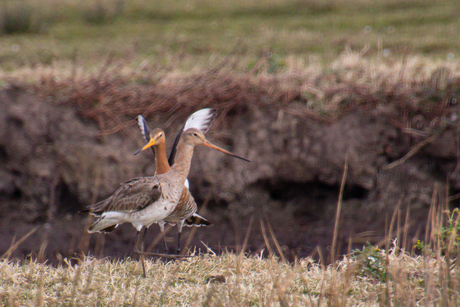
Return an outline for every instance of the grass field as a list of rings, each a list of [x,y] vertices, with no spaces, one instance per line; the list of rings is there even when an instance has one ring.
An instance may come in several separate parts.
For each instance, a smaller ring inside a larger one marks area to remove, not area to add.
[[[55,65],[64,68],[72,63],[87,69],[103,64],[110,55],[116,60],[122,61],[123,65],[134,68],[147,65],[158,67],[173,67],[184,71],[188,71],[214,65],[231,53],[237,55],[239,60],[236,69],[243,71],[250,69],[261,55],[270,52],[282,69],[288,56],[297,58],[296,66],[313,61],[327,63],[335,60],[340,53],[346,50],[361,52],[363,56],[395,59],[399,59],[405,54],[426,56],[431,59],[458,60],[460,48],[458,36],[460,29],[460,4],[453,0],[428,1],[364,0],[347,1],[343,0],[269,0],[259,1],[253,0],[243,1],[217,0],[141,1],[107,0],[91,1],[23,0],[19,1],[3,0],[3,28],[4,35],[0,37],[0,69],[10,72],[19,68]],[[10,24],[23,24],[23,27],[6,27]]]
[[[406,98],[416,89],[432,86],[444,96],[444,81],[459,76],[460,40],[460,3],[454,0],[373,0],[262,0],[233,1],[229,0],[150,1],[132,0],[67,0],[2,0],[0,4],[3,10],[0,34],[0,85],[40,80],[38,93],[56,100],[76,103],[88,108],[86,116],[97,118],[97,102],[107,102],[101,112],[111,108],[114,114],[126,114],[132,117],[143,111],[153,113],[159,110],[147,109],[154,94],[168,93],[193,107],[203,103],[202,94],[211,102],[220,93],[231,93],[223,98],[224,102],[241,103],[264,101],[261,97],[287,97],[286,101],[298,100],[304,112],[307,107],[326,119],[333,118],[338,108],[345,108],[351,92],[357,103],[388,96]],[[271,256],[225,254],[219,257],[210,254],[175,262],[147,261],[147,278],[142,278],[142,268],[137,260],[127,259],[121,262],[91,258],[64,260],[58,268],[32,261],[0,260],[0,304],[7,306],[50,306],[61,305],[84,306],[151,306],[155,305],[228,306],[459,306],[458,215],[446,229],[439,224],[427,234],[428,247],[419,255],[392,248],[388,239],[385,248],[369,246],[349,254],[330,265],[307,258],[289,264]],[[232,60],[226,63],[229,70],[213,75],[206,70],[221,63],[229,54]],[[247,92],[256,96],[239,97],[240,88],[234,84],[248,85]],[[199,71],[198,78],[183,79],[184,74]],[[126,71],[127,78],[120,82],[115,76]],[[256,69],[261,58],[265,58],[265,69]],[[141,87],[144,83],[158,85],[157,93],[150,87]],[[417,86],[403,88],[395,85],[411,82]],[[83,76],[78,83],[71,79],[74,73]],[[92,80],[87,73],[98,72],[98,79]],[[104,82],[108,81],[102,89],[92,85]],[[210,88],[210,81],[217,93],[204,91]],[[193,88],[197,93],[185,92],[183,88]],[[141,76],[131,73],[143,71]]]
[[[409,256],[392,250],[387,253],[383,250],[370,247],[352,256],[329,266],[322,266],[308,257],[291,264],[285,263],[272,257],[268,259],[259,257],[228,254],[220,256],[207,255],[176,262],[146,261],[147,277],[142,278],[142,268],[138,261],[129,259],[119,262],[87,258],[75,265],[66,260],[60,267],[52,267],[32,261],[25,264],[4,261],[0,263],[0,303],[4,306],[161,306],[357,306],[459,306],[459,268],[442,257]]]

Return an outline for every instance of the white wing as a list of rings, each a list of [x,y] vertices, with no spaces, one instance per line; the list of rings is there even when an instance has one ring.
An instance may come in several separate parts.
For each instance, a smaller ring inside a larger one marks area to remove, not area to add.
[[[144,119],[142,115],[138,115],[136,118],[136,121],[139,129],[142,135],[147,142],[150,140],[150,133],[151,131],[147,124],[146,120]]]
[[[190,126],[191,127],[198,127],[195,125],[199,125],[204,128],[197,128],[201,130],[204,129],[208,130],[215,116],[215,109],[203,109],[196,112],[189,117],[185,125],[190,124],[196,126]],[[142,135],[146,141],[150,141],[150,129],[146,121],[141,114],[136,117],[137,125]],[[187,178],[184,183],[185,187],[189,188],[189,182]],[[194,115],[198,115],[194,118],[193,117]]]
[[[193,127],[198,129],[205,134],[209,129],[215,119],[217,113],[216,109],[209,108],[205,108],[196,112],[189,116],[186,122],[182,131],[181,132]],[[184,184],[189,190],[189,182],[187,178]]]
[[[171,150],[168,161],[168,162],[171,167],[174,163],[177,147],[180,137],[184,131],[192,127],[198,129],[204,133],[208,131],[216,116],[217,109],[206,108],[198,111],[189,116],[186,122],[177,135],[172,147]]]
[[[205,108],[198,111],[189,116],[184,126],[183,132],[190,128],[194,128],[198,129],[204,133],[205,134],[209,129],[215,119],[216,115],[216,109],[209,108]]]

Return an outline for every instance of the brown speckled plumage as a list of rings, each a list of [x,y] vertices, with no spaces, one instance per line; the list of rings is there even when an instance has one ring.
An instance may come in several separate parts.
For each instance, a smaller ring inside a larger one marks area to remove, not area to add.
[[[188,189],[188,186],[184,179],[183,183],[186,187],[182,189],[181,196],[179,202],[172,212],[162,220],[158,222],[161,231],[164,231],[164,225],[167,223],[178,226],[178,245],[176,251],[180,254],[180,236],[184,222],[186,226],[207,226],[212,225],[206,219],[196,214],[197,206]],[[169,172],[169,163],[183,159],[180,157],[182,149],[177,146],[178,153],[176,157],[174,154],[176,148],[174,146],[169,161],[166,159],[165,140],[164,131],[160,129],[156,129],[150,132],[149,128],[141,116],[138,116],[138,124],[142,133],[148,142],[140,151],[144,150],[150,147],[154,146],[154,151],[156,158],[157,173],[170,173],[174,171],[180,172],[185,167],[191,167],[188,165],[175,163]],[[208,142],[198,128],[190,128],[181,135],[180,140],[186,135],[196,138],[196,144],[202,144],[208,147],[213,148],[235,157],[248,161],[250,161],[235,155]],[[165,251],[169,250],[165,240]],[[145,137],[148,133],[149,137]]]
[[[188,188],[184,187],[182,193],[181,197],[177,206],[173,211],[164,221],[173,225],[181,221],[181,220],[185,220],[192,216],[193,214],[197,212],[197,205],[195,201]]]
[[[171,168],[169,172],[151,177],[136,178],[124,183],[114,194],[107,199],[91,206],[90,211],[95,215],[101,217],[88,229],[91,232],[112,230],[114,225],[125,222],[131,222],[138,231],[143,226],[147,226],[165,219],[174,210],[182,195],[184,187],[184,183],[189,172],[194,146],[198,144],[202,144],[205,139],[201,132],[195,129],[190,129],[183,134],[178,145],[178,151],[175,164]],[[166,204],[168,210],[163,210]]]
[[[197,211],[197,205],[188,188],[184,187],[178,204],[173,211],[173,212],[163,221],[172,225],[178,225],[180,233],[184,222],[186,226],[200,226],[204,225],[208,226],[213,225],[204,218],[200,216],[196,218],[190,219]],[[166,143],[164,131],[157,128],[152,131],[151,138],[155,138],[156,140],[154,148],[155,155],[156,173],[159,174],[163,174],[170,171],[170,166],[166,154]],[[164,227],[160,224],[162,231]]]
[[[162,194],[162,190],[158,178],[154,177],[142,177],[132,179],[122,184],[112,196],[102,201],[91,206],[91,212],[95,214],[101,214],[104,212],[111,211],[130,212],[139,211],[158,200]]]

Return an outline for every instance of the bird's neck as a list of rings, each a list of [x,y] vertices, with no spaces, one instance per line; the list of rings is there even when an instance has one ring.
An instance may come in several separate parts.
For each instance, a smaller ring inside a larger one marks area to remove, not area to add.
[[[161,143],[154,147],[155,152],[156,174],[164,174],[170,171],[170,168],[166,154],[166,148],[165,143]]]
[[[179,142],[175,162],[171,168],[169,173],[180,182],[183,184],[185,181],[189,173],[194,147],[193,145],[186,144],[183,142]]]

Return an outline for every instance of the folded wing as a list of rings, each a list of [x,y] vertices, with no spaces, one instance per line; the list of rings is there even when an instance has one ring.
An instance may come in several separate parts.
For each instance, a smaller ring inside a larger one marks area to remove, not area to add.
[[[145,177],[143,178],[136,178],[122,184],[118,190],[111,196],[105,200],[95,204],[90,207],[90,212],[95,215],[100,215],[105,212],[114,211],[128,213],[141,210],[160,199],[162,193],[161,186],[155,177]]]

